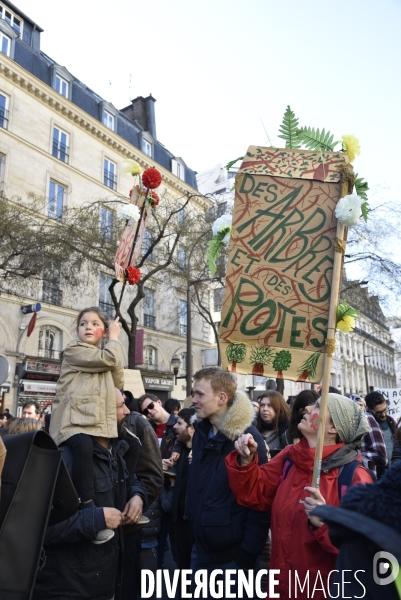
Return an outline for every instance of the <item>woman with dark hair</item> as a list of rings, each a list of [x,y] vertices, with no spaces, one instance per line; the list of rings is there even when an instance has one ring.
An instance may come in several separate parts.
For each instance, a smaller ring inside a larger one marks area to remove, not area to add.
[[[290,411],[283,396],[279,392],[270,390],[263,393],[258,399],[260,409],[256,419],[256,427],[263,437],[268,451],[268,458],[275,456],[283,447],[281,441],[281,437],[288,427],[290,418]]]
[[[315,404],[319,396],[317,392],[313,390],[302,390],[296,397],[292,405],[291,411],[291,415],[288,429],[284,433],[281,439],[282,447],[292,444],[297,443],[303,436],[302,432],[298,429],[298,425],[306,412],[306,407]]]

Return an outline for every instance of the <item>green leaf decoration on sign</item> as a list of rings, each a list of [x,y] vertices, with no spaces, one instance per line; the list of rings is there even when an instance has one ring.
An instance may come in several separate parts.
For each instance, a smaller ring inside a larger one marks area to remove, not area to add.
[[[297,382],[310,380],[314,378],[316,374],[317,365],[322,352],[315,352],[304,361],[298,370],[299,376]]]
[[[230,343],[226,349],[226,353],[227,359],[231,364],[231,371],[236,373],[236,367],[237,363],[243,363],[246,357],[246,352],[247,352],[245,344],[241,343]]]
[[[321,131],[318,129],[307,127],[303,127],[298,130],[298,138],[308,149],[313,150],[318,150],[333,151],[335,146],[340,142],[334,140],[334,135],[324,129]]]
[[[283,371],[288,369],[290,366],[292,361],[292,357],[290,352],[286,350],[281,350],[276,354],[272,365],[273,369],[277,371],[277,378],[283,378]]]
[[[232,166],[238,162],[238,161],[243,160],[244,156],[241,156],[236,159],[231,161],[226,164],[225,168],[228,172],[228,170],[233,167]]]
[[[361,210],[363,218],[367,223],[369,207],[367,192],[369,188],[368,182],[361,177],[360,178],[356,172],[355,176],[355,180],[354,184],[357,195],[364,199],[365,201],[361,206]]]
[[[253,366],[252,374],[264,376],[264,366],[270,363],[275,355],[274,350],[268,347],[264,346],[254,346],[251,351],[249,363]]]
[[[355,175],[355,183],[354,181],[355,188],[357,195],[364,199],[366,201],[368,201],[367,192],[369,189],[368,182],[361,177],[358,176],[358,172]]]
[[[361,210],[363,219],[364,219],[366,223],[368,219],[368,216],[369,206],[367,202],[364,202],[361,206]]]
[[[280,126],[279,130],[281,135],[277,136],[285,140],[286,148],[290,148],[297,149],[301,147],[300,141],[298,135],[299,120],[295,117],[295,113],[291,109],[289,104],[284,114],[283,120]]]
[[[359,315],[360,311],[357,309],[352,308],[347,302],[343,302],[338,304],[337,311],[337,322],[347,316],[350,317],[355,318]]]
[[[231,227],[222,230],[217,233],[212,240],[207,243],[209,250],[207,251],[206,258],[212,277],[215,275],[217,268],[216,264],[216,260],[218,259],[225,244],[223,241],[227,233],[230,233]]]

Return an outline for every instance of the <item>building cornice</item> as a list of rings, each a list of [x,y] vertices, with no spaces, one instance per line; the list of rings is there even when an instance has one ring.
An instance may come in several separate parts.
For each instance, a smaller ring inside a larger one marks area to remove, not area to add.
[[[203,196],[196,190],[175,176],[155,161],[150,162],[149,157],[134,146],[128,143],[116,133],[112,131],[81,109],[75,104],[51,88],[4,54],[0,53],[0,74],[49,107],[60,114],[116,152],[120,154],[122,159],[133,159],[144,169],[156,165],[162,174],[164,185],[176,192],[181,196],[189,194],[194,195],[192,200],[205,210],[212,206],[212,202]]]

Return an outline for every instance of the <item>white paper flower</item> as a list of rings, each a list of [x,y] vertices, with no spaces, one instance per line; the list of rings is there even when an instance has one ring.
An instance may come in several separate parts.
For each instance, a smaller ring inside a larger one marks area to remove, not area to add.
[[[365,202],[362,198],[356,194],[350,194],[340,199],[335,209],[335,215],[340,221],[344,225],[348,227],[353,227],[358,225],[361,214],[361,205]]]
[[[128,219],[134,222],[140,221],[139,220],[140,216],[140,212],[138,207],[132,204],[128,204],[123,206],[120,208],[120,216],[123,218]]]
[[[225,214],[216,219],[212,227],[212,231],[214,236],[215,236],[221,231],[225,229],[229,228],[230,230],[225,236],[221,242],[225,243],[229,242],[232,225],[232,216],[228,214]]]

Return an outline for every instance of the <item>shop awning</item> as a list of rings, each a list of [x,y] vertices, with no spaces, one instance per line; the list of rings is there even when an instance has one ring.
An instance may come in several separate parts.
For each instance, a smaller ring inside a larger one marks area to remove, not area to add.
[[[25,380],[20,381],[23,385],[23,394],[31,393],[48,394],[56,394],[56,383],[48,382],[44,382]]]

